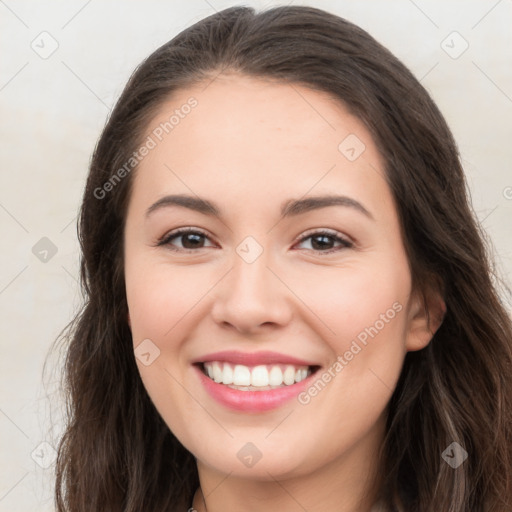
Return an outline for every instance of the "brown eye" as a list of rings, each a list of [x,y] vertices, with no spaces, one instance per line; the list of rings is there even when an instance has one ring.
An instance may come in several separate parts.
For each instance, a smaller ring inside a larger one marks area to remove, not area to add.
[[[197,249],[205,248],[204,243],[208,238],[206,234],[200,231],[189,229],[182,229],[175,231],[168,234],[158,242],[158,246],[167,246],[173,250],[187,252],[191,252]],[[181,239],[181,247],[176,247],[173,242]]]
[[[172,250],[180,252],[193,252],[196,250],[214,246],[212,245],[206,246],[205,243],[209,238],[206,234],[200,231],[186,228],[171,232],[167,234],[158,242],[157,246],[165,246]],[[321,254],[329,254],[347,248],[353,247],[353,243],[342,237],[336,232],[324,231],[317,231],[301,238],[298,243],[303,243],[311,239],[310,247],[305,249]],[[181,240],[181,247],[176,245],[176,240]],[[338,244],[337,248],[335,244]]]
[[[307,248],[307,250],[312,250],[316,252],[325,254],[339,251],[341,249],[353,247],[353,243],[340,236],[336,233],[325,231],[319,231],[305,236],[300,239],[299,243],[303,243],[307,240],[311,240],[311,248]],[[341,244],[337,247],[332,247],[337,243]]]

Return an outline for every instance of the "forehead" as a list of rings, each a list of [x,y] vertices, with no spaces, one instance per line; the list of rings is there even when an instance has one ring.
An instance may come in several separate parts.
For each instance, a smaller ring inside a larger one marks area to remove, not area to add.
[[[181,191],[207,197],[212,190],[223,190],[227,197],[241,192],[269,200],[274,196],[284,197],[302,196],[309,192],[316,193],[343,192],[357,195],[369,193],[378,194],[385,200],[387,186],[383,176],[383,162],[369,132],[361,121],[350,113],[343,103],[326,93],[300,85],[232,74],[219,76],[212,80],[175,91],[148,125],[145,135],[154,141],[154,147],[139,165],[135,179],[153,198],[158,193]]]
[[[159,126],[169,120],[173,112],[188,111],[173,128],[171,139],[186,138],[212,150],[222,143],[222,149],[234,142],[244,142],[243,146],[232,144],[231,153],[243,148],[242,156],[252,149],[250,156],[272,152],[277,150],[289,152],[289,157],[298,156],[309,149],[313,151],[320,147],[337,151],[340,138],[352,130],[371,145],[370,135],[360,120],[350,114],[344,104],[326,92],[313,90],[298,84],[232,74],[226,76],[222,75],[193,87],[175,91],[167,102],[163,104],[159,114],[153,121],[152,126]],[[186,107],[192,97],[196,104],[192,110]]]

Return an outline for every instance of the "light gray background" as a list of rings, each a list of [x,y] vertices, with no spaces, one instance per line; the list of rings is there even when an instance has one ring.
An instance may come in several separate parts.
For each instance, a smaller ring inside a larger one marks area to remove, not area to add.
[[[105,120],[135,66],[161,44],[198,19],[239,2],[214,0],[172,1],[28,1],[0,0],[0,147],[1,155],[0,188],[0,224],[3,249],[0,253],[1,356],[0,361],[0,511],[52,511],[53,446],[61,428],[54,379],[48,378],[48,388],[43,388],[42,365],[50,345],[81,303],[77,285],[78,253],[75,225],[90,156]],[[311,5],[329,10],[362,26],[405,62],[430,92],[444,114],[458,142],[470,186],[474,207],[495,248],[499,274],[510,284],[512,268],[512,247],[510,223],[512,211],[512,58],[512,0],[435,1],[431,0],[394,0],[324,1],[287,3]],[[49,238],[59,251],[54,255],[31,251],[42,237]],[[245,4],[260,8],[287,2],[251,1]],[[51,419],[48,396],[56,408]],[[50,57],[44,54],[58,44],[58,48]]]

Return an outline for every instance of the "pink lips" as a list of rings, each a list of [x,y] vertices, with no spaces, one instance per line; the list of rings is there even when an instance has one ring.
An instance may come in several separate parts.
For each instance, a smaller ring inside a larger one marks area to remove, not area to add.
[[[265,364],[290,364],[298,366],[314,366],[318,363],[311,362],[275,352],[267,351],[262,351],[254,353],[245,353],[237,351],[222,351],[203,356],[193,361],[193,363],[202,363],[210,361],[219,361],[228,362],[234,364],[239,364],[247,366],[253,366]]]
[[[219,361],[252,366],[263,364],[291,364],[297,366],[316,366],[315,363],[310,362],[293,357],[269,351],[253,353],[245,353],[233,351],[224,351],[206,355],[194,361],[194,368],[202,384],[211,397],[224,406],[232,410],[243,412],[262,412],[277,408],[293,398],[310,385],[314,373],[302,381],[291,385],[264,391],[243,391],[231,388],[226,385],[217,383],[204,374],[200,363],[211,361]]]

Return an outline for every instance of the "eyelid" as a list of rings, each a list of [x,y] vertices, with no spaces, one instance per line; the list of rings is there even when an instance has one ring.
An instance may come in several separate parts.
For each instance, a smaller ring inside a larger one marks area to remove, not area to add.
[[[354,242],[351,238],[333,229],[327,228],[312,228],[307,230],[299,235],[294,241],[294,243],[297,242],[302,241],[310,236],[317,234],[319,235],[323,234],[342,239],[345,242],[354,244]]]

